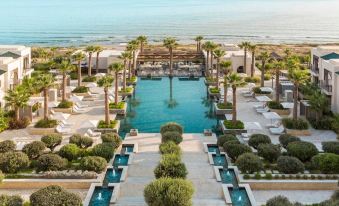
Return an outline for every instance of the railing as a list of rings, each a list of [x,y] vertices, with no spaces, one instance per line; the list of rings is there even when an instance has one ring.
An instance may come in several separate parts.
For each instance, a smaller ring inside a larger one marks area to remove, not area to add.
[[[332,92],[332,85],[329,84],[328,81],[321,80],[320,83],[320,88],[321,88],[327,91],[328,92]]]

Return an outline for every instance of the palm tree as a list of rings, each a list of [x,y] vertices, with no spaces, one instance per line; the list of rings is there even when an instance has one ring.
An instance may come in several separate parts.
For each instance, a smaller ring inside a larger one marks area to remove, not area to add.
[[[242,77],[238,75],[239,74],[233,72],[233,73],[230,74],[227,79],[230,86],[231,86],[233,95],[232,110],[232,123],[235,125],[237,121],[237,116],[236,95],[236,91],[237,87],[244,86],[245,84],[245,83]]]
[[[207,53],[206,58],[206,69],[205,67],[206,73],[206,77],[209,77],[209,72],[210,64],[209,60],[210,58],[210,54],[214,47],[214,43],[210,41],[206,41],[202,46],[202,47],[206,52]]]
[[[130,58],[132,56],[130,52],[126,51],[122,53],[120,53],[122,54],[118,57],[123,60],[124,63],[122,64],[124,65],[123,70],[123,91],[127,90],[126,89],[126,70],[127,62]]]
[[[131,79],[131,68],[133,56],[131,52],[132,51],[127,50],[125,50],[131,54],[128,56],[128,79]]]
[[[293,96],[294,100],[293,119],[296,120],[297,120],[298,112],[298,95],[299,89],[298,91],[299,86],[309,79],[308,72],[307,70],[302,70],[298,68],[293,68],[293,67],[288,69],[288,77],[290,80],[294,85]]]
[[[108,66],[110,67],[108,67],[110,71],[113,71],[114,75],[115,83],[115,87],[114,104],[117,105],[118,105],[118,86],[119,76],[119,72],[123,70],[124,66],[123,64],[119,63],[114,63],[110,65]]]
[[[65,101],[66,99],[66,82],[67,74],[72,71],[74,70],[74,66],[68,61],[64,61],[66,60],[63,61],[59,64],[57,65],[58,69],[62,74],[62,101]]]
[[[316,112],[316,122],[318,122],[322,116],[324,111],[325,111],[328,109],[328,105],[329,106],[327,97],[319,91],[314,92],[313,96],[312,94],[309,100],[310,108]]]
[[[195,39],[197,46],[196,44],[197,50],[197,52],[200,52],[201,50],[201,41],[203,40],[203,36],[199,36],[195,37],[194,41]]]
[[[92,68],[92,56],[93,54],[96,50],[95,46],[88,46],[85,48],[85,52],[87,52],[89,56],[88,59],[89,57],[88,64],[89,64],[88,67],[88,76],[91,76],[92,74],[91,72]]]
[[[238,46],[242,49],[244,49],[244,69],[246,72],[247,66],[247,52],[251,44],[249,44],[251,43],[246,41],[244,42],[243,42]]]
[[[264,87],[264,83],[265,73],[266,64],[270,57],[269,53],[265,51],[265,52],[260,53],[259,57],[261,60],[261,64],[262,62],[261,67],[261,87]]]
[[[133,40],[129,42],[127,48],[127,50],[131,52],[133,57],[132,61],[133,61],[131,73],[132,73],[132,77],[133,76],[135,75],[136,65],[136,52],[138,48],[139,43],[138,42],[137,40]]]
[[[147,43],[147,37],[142,35],[143,36],[138,36],[136,40],[137,40],[140,45],[140,52],[142,53],[144,49],[144,45],[148,44]]]
[[[82,78],[81,77],[81,61],[84,60],[85,56],[82,52],[77,52],[79,53],[74,54],[72,57],[74,61],[77,61],[78,67],[78,87],[82,86],[81,85]]]
[[[255,76],[254,75],[255,60],[255,56],[257,48],[257,45],[253,44],[252,43],[249,47],[249,51],[253,54],[252,55],[251,62],[252,60],[251,67],[251,77]]]
[[[210,68],[212,72],[212,77],[213,75],[213,62],[214,52],[218,47],[218,45],[213,42],[212,43],[210,46],[210,55],[211,53],[210,60],[210,67],[212,68]]]
[[[226,52],[220,49],[218,49],[213,52],[215,57],[216,57],[217,61],[217,70],[216,79],[217,85],[217,89],[219,89],[219,79],[220,63],[220,59],[225,56]]]
[[[23,85],[20,85],[11,90],[8,90],[6,96],[3,98],[6,100],[6,104],[7,106],[11,106],[14,108],[15,114],[15,120],[18,121],[19,121],[19,109],[24,107],[26,106],[30,96],[30,94],[27,90]]]
[[[51,88],[54,84],[55,79],[54,78],[52,75],[52,74],[47,73],[49,74],[43,74],[36,77],[36,85],[39,90],[43,92],[44,100],[44,120],[48,120],[48,114],[49,116],[48,107],[48,96],[49,88]]]
[[[112,88],[113,81],[113,77],[111,75],[107,74],[107,75],[98,80],[97,82],[100,87],[104,87],[105,99],[105,121],[106,125],[109,125],[110,123],[109,106],[108,91],[111,86]]]
[[[222,61],[220,64],[221,67],[223,71],[224,76],[224,80],[223,84],[224,88],[224,103],[226,106],[227,102],[227,94],[228,86],[228,82],[227,80],[230,69],[231,63],[232,65],[231,61]]]
[[[285,63],[281,61],[276,61],[273,63],[273,67],[275,72],[275,81],[276,79],[275,86],[275,93],[276,97],[275,98],[276,102],[279,102],[279,97],[280,97],[279,93],[279,89],[277,88],[279,88],[280,76],[280,71],[284,69],[285,67]]]
[[[292,53],[291,49],[287,48],[283,51],[285,55],[284,59],[285,57],[285,60],[289,58],[290,58],[290,57]]]
[[[99,56],[100,54],[103,50],[104,49],[100,46],[95,46],[96,58],[96,73],[99,73]]]
[[[173,77],[173,49],[175,49],[177,47],[178,43],[177,43],[175,38],[169,37],[168,37],[163,40],[163,45],[169,50],[170,56],[170,65],[169,63],[170,75],[168,76]]]

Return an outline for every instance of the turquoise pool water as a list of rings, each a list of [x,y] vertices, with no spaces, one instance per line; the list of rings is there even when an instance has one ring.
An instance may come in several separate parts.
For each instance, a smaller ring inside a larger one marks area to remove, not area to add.
[[[218,154],[214,154],[212,155],[214,164],[216,166],[224,166],[226,161],[226,158],[224,154],[221,155],[217,153]]]
[[[105,175],[104,182],[105,183],[116,183],[120,182],[121,175],[122,173],[122,169],[119,169],[115,168],[113,169],[108,169]]]
[[[229,189],[232,202],[232,205],[235,206],[251,206],[251,204],[246,191],[244,188],[239,188],[237,189]]]
[[[94,191],[90,201],[89,206],[108,206],[111,198],[112,197],[112,193],[114,188],[112,187],[96,187]]]
[[[213,112],[213,106],[206,96],[207,96],[206,87],[204,83],[204,78],[201,78],[197,81],[182,81],[177,78],[170,79],[168,78],[163,78],[160,80],[141,80],[139,77],[136,89],[135,94],[127,100],[128,106],[127,117],[121,120],[120,134],[124,137],[124,134],[128,132],[131,128],[135,128],[144,133],[158,133],[162,124],[169,122],[177,122],[183,126],[186,133],[202,133],[204,129],[212,129],[215,133],[218,121]]]
[[[237,179],[235,173],[233,169],[229,169],[225,170],[221,169],[219,170],[221,177],[223,185],[224,184],[232,184],[234,188],[235,187],[238,187],[238,184]]]
[[[207,145],[208,149],[208,152],[215,152],[216,154],[220,154],[220,151],[218,146],[216,145]]]
[[[124,155],[116,154],[113,162],[113,166],[127,166],[128,164],[129,155]]]
[[[129,145],[123,144],[122,147],[121,152],[127,153],[126,152],[130,153],[133,152],[134,146],[135,145]]]

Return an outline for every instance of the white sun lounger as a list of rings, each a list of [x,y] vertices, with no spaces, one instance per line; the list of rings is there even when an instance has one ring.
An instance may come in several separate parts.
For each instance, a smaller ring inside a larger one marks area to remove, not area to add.
[[[279,135],[284,133],[285,128],[281,125],[282,126],[280,126],[277,128],[269,128],[270,133],[272,134]]]
[[[91,129],[88,129],[86,133],[91,137],[94,137],[101,136],[101,132],[95,132]]]
[[[56,127],[56,131],[59,133],[64,134],[70,134],[71,132],[70,128],[63,127],[59,125]]]
[[[256,109],[257,113],[262,113],[269,112],[269,109],[270,108],[266,107],[262,109]]]
[[[80,102],[76,102],[75,105],[79,108],[86,108],[89,106],[86,104],[81,104]]]
[[[65,120],[62,120],[61,123],[66,126],[73,126],[74,124],[75,123],[70,123]]]

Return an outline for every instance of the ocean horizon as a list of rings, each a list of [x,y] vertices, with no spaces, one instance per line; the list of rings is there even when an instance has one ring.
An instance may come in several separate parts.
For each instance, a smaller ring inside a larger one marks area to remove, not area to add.
[[[332,43],[339,42],[339,0],[217,0],[132,0],[60,0],[56,1],[34,0],[8,0],[1,2],[0,44],[20,44],[42,46],[76,46],[90,44],[113,44],[124,43],[140,35],[147,35],[150,41],[157,42],[168,36],[175,36],[180,42],[191,43],[195,36],[200,35],[218,42],[237,43],[245,40],[258,43]]]

